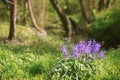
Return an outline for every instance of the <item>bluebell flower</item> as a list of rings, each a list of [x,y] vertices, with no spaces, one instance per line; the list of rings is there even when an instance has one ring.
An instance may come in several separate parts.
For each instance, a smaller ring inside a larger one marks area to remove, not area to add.
[[[72,57],[77,58],[81,55],[80,54],[78,47],[79,49],[79,45],[77,44],[75,45],[73,45],[72,48]]]
[[[92,41],[90,40],[86,42],[84,51],[86,55],[87,54],[90,54],[91,52],[91,47]]]
[[[79,43],[78,49],[79,49],[81,53],[85,53],[85,49],[86,45],[85,46],[85,41],[83,41]]]
[[[100,48],[101,48],[101,44],[96,42],[97,43],[93,43],[92,46],[91,52],[94,53],[99,52]]]
[[[101,51],[98,55],[99,58],[103,58],[105,53],[107,53],[105,51]]]
[[[100,49],[101,49],[101,44],[97,42],[95,40],[89,40],[89,41],[82,41],[79,43],[72,46],[72,56],[70,56],[75,58],[82,57],[83,55],[86,55],[86,58],[87,58],[87,56],[90,56],[91,58],[93,58],[93,59],[97,57],[101,58],[104,57],[104,54],[107,52],[103,51],[100,52]],[[62,46],[62,51],[64,56],[67,58],[69,57],[69,53],[68,53],[66,46],[64,45]],[[100,52],[100,53],[99,52]],[[98,53],[99,53],[99,54]],[[97,54],[98,54],[98,55]]]
[[[69,54],[67,49],[65,45],[62,45],[62,51],[63,55],[67,58],[69,57]]]

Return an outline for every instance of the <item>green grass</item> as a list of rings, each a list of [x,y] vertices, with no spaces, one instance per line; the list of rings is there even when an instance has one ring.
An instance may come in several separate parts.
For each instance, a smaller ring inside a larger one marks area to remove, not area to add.
[[[1,38],[0,45],[0,75],[1,79],[12,80],[20,79],[21,80],[25,79],[26,80],[28,79],[29,80],[31,79],[32,80],[35,78],[35,80],[39,80],[41,79],[45,80],[47,74],[50,68],[52,67],[53,63],[55,63],[57,59],[57,58],[55,57],[60,56],[60,50],[59,48],[62,43],[62,41],[56,42],[55,44],[53,44],[56,39],[56,41],[57,41],[58,37],[54,38],[54,41],[53,41],[52,37],[43,38],[39,36],[37,32],[33,29],[30,27],[23,26],[17,25],[17,40],[15,41],[6,42],[4,45],[3,41],[4,43],[4,39],[2,38],[7,38],[8,32],[9,27],[7,23],[2,23],[4,24],[0,24],[0,40]],[[57,44],[57,48],[56,46]]]
[[[24,26],[17,25],[17,40],[4,43],[2,39],[7,37],[8,35],[9,28],[8,23],[0,23],[0,62],[0,80],[39,80],[46,80],[48,74],[50,70],[53,66],[58,60],[57,58],[61,58],[61,46],[65,41],[60,39],[60,38],[55,35],[53,36],[48,36],[45,38],[40,37],[36,31],[33,28]],[[96,61],[95,64],[97,64],[100,71],[100,72],[97,73],[96,80],[120,80],[120,48],[116,49],[112,49],[108,50],[106,55],[105,58]],[[69,46],[70,45],[68,41],[65,43]]]
[[[96,65],[97,64],[100,71],[100,72],[96,77],[97,80],[120,80],[120,59],[119,61],[120,57],[120,48],[116,49],[111,49],[107,51],[106,56],[102,59],[98,61],[97,59]]]

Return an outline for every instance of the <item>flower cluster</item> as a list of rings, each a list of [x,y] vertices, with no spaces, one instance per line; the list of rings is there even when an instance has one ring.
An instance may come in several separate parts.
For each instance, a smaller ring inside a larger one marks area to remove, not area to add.
[[[67,49],[65,45],[62,46],[62,51],[66,58],[71,57],[77,58],[82,56],[83,55],[88,55],[92,57],[93,58],[97,57],[100,58],[104,57],[104,55],[106,52],[105,51],[101,51],[101,44],[97,42],[94,40],[91,40],[87,41],[81,41],[80,43],[76,44],[75,43],[72,47],[72,56],[70,56]]]

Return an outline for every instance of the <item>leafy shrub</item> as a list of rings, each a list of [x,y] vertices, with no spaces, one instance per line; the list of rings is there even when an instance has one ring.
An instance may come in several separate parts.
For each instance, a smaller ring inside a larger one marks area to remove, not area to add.
[[[104,10],[99,13],[95,16],[95,21],[92,26],[92,37],[98,41],[104,41],[105,43],[105,47],[116,47],[116,45],[120,44],[120,39],[119,35],[120,29],[120,22],[119,24],[120,20],[120,14],[119,16],[120,12],[120,9],[113,9],[112,11],[110,10]]]
[[[65,56],[65,59],[60,60],[57,64],[51,71],[49,75],[49,79],[64,80],[84,80],[92,78],[94,78],[95,74],[96,76],[97,66],[93,63],[96,58],[100,58],[104,57],[105,51],[100,51],[101,47],[101,44],[97,42],[94,40],[90,40],[88,41],[83,41],[79,43],[72,46],[72,55],[69,54],[65,45],[62,46],[63,55]]]

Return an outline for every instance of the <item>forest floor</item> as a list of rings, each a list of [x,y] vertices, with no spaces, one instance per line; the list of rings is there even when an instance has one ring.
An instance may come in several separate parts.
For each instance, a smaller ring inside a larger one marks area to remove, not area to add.
[[[55,35],[49,35],[46,37],[40,37],[36,31],[33,28],[24,26],[17,25],[17,40],[15,41],[4,41],[4,39],[8,36],[9,28],[9,24],[7,23],[0,23],[0,80],[46,80],[48,74],[50,70],[59,59],[60,58],[62,57],[61,47],[62,45],[65,41],[59,38],[59,36]],[[97,74],[96,78],[94,79],[99,80],[120,80],[120,48],[116,48],[118,49],[110,49],[105,52],[107,52],[104,58],[96,62],[96,64],[101,65],[103,65],[99,67],[102,70],[101,74]],[[69,47],[70,44],[69,40],[68,42],[67,40],[66,43]]]

